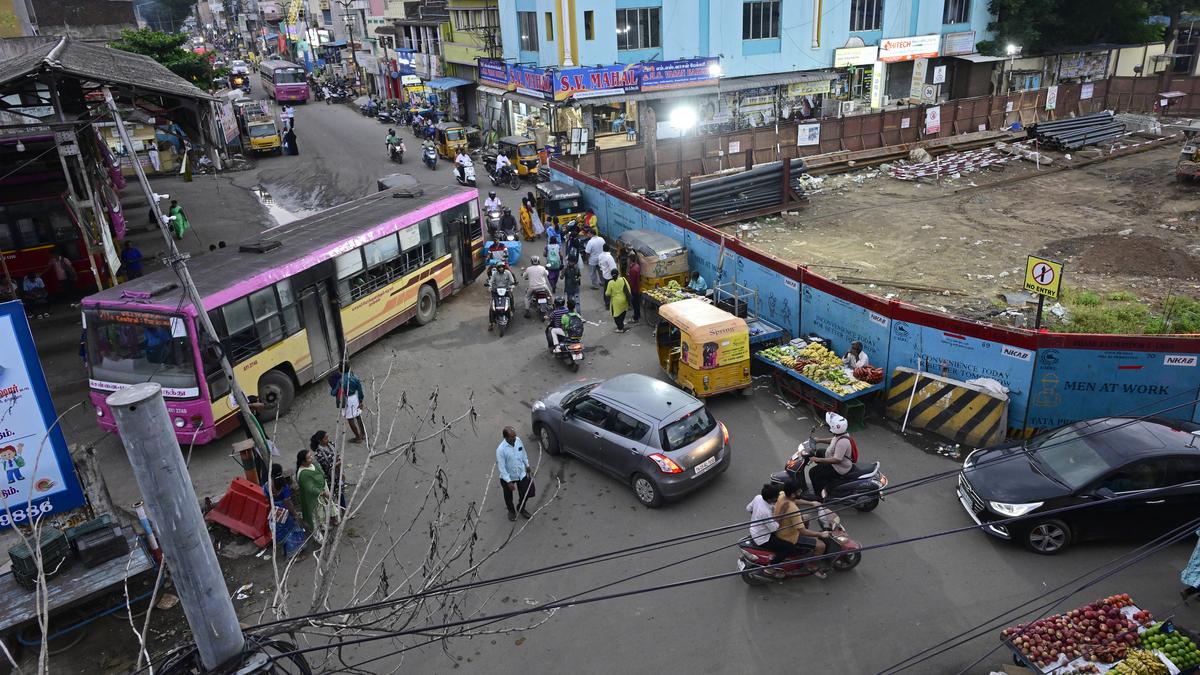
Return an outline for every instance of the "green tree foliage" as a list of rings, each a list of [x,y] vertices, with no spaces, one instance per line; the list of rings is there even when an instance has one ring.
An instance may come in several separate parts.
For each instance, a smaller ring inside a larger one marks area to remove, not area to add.
[[[1059,48],[1102,43],[1137,44],[1162,40],[1162,27],[1147,24],[1147,20],[1152,13],[1157,13],[1159,3],[1167,1],[1178,2],[1182,0],[1047,0],[990,0],[989,8],[994,18],[987,27],[996,34],[996,40],[979,42],[978,48],[984,53],[1003,55],[1007,44],[1019,45],[1023,54],[1031,55],[1049,52]]]
[[[187,34],[170,34],[147,29],[126,29],[119,40],[111,42],[109,46],[121,50],[148,56],[166,67],[176,74],[206,89],[213,76],[209,61],[204,57],[194,53],[184,47],[188,39]]]

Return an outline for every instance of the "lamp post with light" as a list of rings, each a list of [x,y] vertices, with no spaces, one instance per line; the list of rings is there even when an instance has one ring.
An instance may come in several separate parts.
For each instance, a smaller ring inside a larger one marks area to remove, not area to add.
[[[1015,66],[1015,56],[1020,53],[1021,48],[1015,44],[1009,43],[1006,47],[1006,53],[1009,59],[1007,79],[1003,76],[1005,75],[1002,71],[1002,84],[1008,84],[1006,94],[1012,91],[1010,79]]]

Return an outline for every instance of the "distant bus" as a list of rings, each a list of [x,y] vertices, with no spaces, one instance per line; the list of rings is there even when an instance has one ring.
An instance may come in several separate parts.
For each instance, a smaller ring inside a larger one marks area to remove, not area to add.
[[[320,380],[339,367],[344,356],[355,353],[411,319],[421,326],[434,319],[439,303],[473,281],[483,268],[482,234],[476,190],[452,186],[423,186],[423,196],[398,198],[389,190],[356,200],[291,223],[270,228],[236,249],[192,258],[188,266],[220,338],[217,344],[201,331],[197,313],[171,270],[160,270],[83,299],[82,308],[87,334],[90,396],[102,428],[115,433],[115,423],[105,401],[107,394],[136,382],[159,382],[180,442],[208,443],[237,426],[236,408],[218,360],[222,349],[234,366],[238,382],[248,394],[257,394],[266,405],[263,420],[286,413],[299,386]]]
[[[310,93],[306,78],[306,73],[303,67],[290,62],[279,60],[265,60],[260,63],[259,68],[261,83],[269,97],[277,101],[297,101],[304,102],[308,100]]]
[[[8,272],[20,288],[23,277],[30,273],[41,273],[45,271],[55,250],[63,252],[70,260],[77,273],[76,289],[95,288],[95,282],[88,259],[87,247],[80,239],[80,231],[71,214],[65,194],[46,194],[40,197],[30,196],[31,187],[24,186],[24,199],[3,202],[0,206],[0,255],[4,256]],[[56,290],[57,281],[53,274],[43,274],[43,281],[52,293]],[[3,196],[16,196],[17,187],[0,191]],[[104,274],[104,264],[97,259],[97,263]]]

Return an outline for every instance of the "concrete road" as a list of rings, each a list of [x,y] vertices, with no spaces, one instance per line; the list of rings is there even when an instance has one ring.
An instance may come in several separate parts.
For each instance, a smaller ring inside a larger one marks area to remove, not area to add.
[[[578,377],[606,377],[625,372],[658,373],[651,334],[645,325],[623,335],[613,333],[595,292],[585,291],[587,361],[578,376],[548,358],[539,326],[518,317],[514,330],[501,339],[486,331],[486,298],[478,283],[443,305],[431,326],[399,329],[354,358],[354,367],[367,383],[373,448],[396,444],[415,429],[411,414],[397,410],[402,395],[421,416],[432,392],[438,391],[437,417],[452,418],[475,406],[477,432],[460,425],[442,449],[436,440],[418,445],[415,463],[401,462],[386,473],[382,490],[348,526],[354,530],[333,603],[348,593],[355,559],[377,556],[362,543],[377,528],[397,536],[407,527],[424,496],[431,473],[441,468],[455,509],[473,504],[484,514],[478,551],[509,544],[479,570],[484,579],[746,520],[744,508],[769,473],[778,469],[810,426],[809,412],[784,406],[764,379],[751,397],[724,397],[711,400],[710,409],[731,431],[734,456],[730,470],[703,491],[658,510],[643,509],[625,486],[574,460],[542,456],[529,436],[529,406],[545,391]],[[385,673],[402,664],[407,672],[740,673],[767,671],[811,673],[873,673],[1132,549],[1131,542],[1080,545],[1057,557],[1040,557],[975,531],[866,553],[859,568],[826,580],[804,579],[752,589],[735,577],[559,611],[540,627],[527,633],[491,635],[418,649],[400,656],[383,656],[405,643],[382,642],[354,648],[343,654],[348,664],[383,655],[366,670]],[[390,168],[382,153],[383,127],[344,106],[306,105],[297,108],[300,157],[268,158],[238,182],[262,181],[298,208],[373,190],[373,179]],[[733,571],[738,533],[504,585],[469,597],[469,605],[483,615],[563,598],[634,575],[644,575],[604,590],[613,592]],[[846,528],[864,545],[895,541],[970,524],[954,496],[952,479],[898,493],[870,514],[846,513]],[[1068,608],[1114,592],[1128,592],[1144,607],[1162,614],[1177,604],[1178,572],[1191,550],[1191,539],[1067,600]],[[532,521],[509,524],[492,471],[500,427],[513,423],[525,436],[536,470],[540,510]],[[880,460],[893,484],[952,469],[956,462],[921,450],[878,423],[857,436],[864,460]],[[271,428],[287,468],[315,429],[334,429],[336,415],[324,386],[302,389],[291,412]],[[104,654],[127,657],[133,644],[123,623],[114,621],[60,659],[62,672],[86,672]],[[224,441],[194,449],[191,468],[198,495],[219,495],[237,471]],[[110,437],[98,444],[110,488],[123,506],[137,498],[121,447]],[[994,631],[911,670],[920,673],[955,673],[996,644]],[[222,559],[231,591],[250,579],[256,592],[270,588],[270,563],[247,556]],[[411,534],[401,542],[390,572],[415,569],[428,551],[428,537]],[[312,584],[312,561],[302,559],[291,584],[299,608]],[[265,595],[236,603],[245,622],[258,622]],[[360,471],[368,448],[347,445],[348,476]],[[1008,659],[999,651],[970,672],[984,674]],[[78,365],[62,354],[46,366],[65,375]],[[1175,610],[1183,625],[1200,626],[1195,609]],[[178,608],[161,614],[167,625],[181,621]],[[177,633],[158,638],[157,650],[170,646]],[[450,169],[444,163],[435,176],[445,181]],[[405,162],[420,176],[430,175],[423,167]],[[81,438],[90,430],[82,421],[75,430]],[[259,222],[255,212],[237,227]]]

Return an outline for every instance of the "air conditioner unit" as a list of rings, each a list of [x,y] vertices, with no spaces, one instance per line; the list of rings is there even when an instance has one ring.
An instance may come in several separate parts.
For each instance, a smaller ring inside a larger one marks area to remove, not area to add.
[[[851,100],[849,101],[842,101],[840,112],[841,116],[848,116],[853,114],[857,109],[858,102]]]

